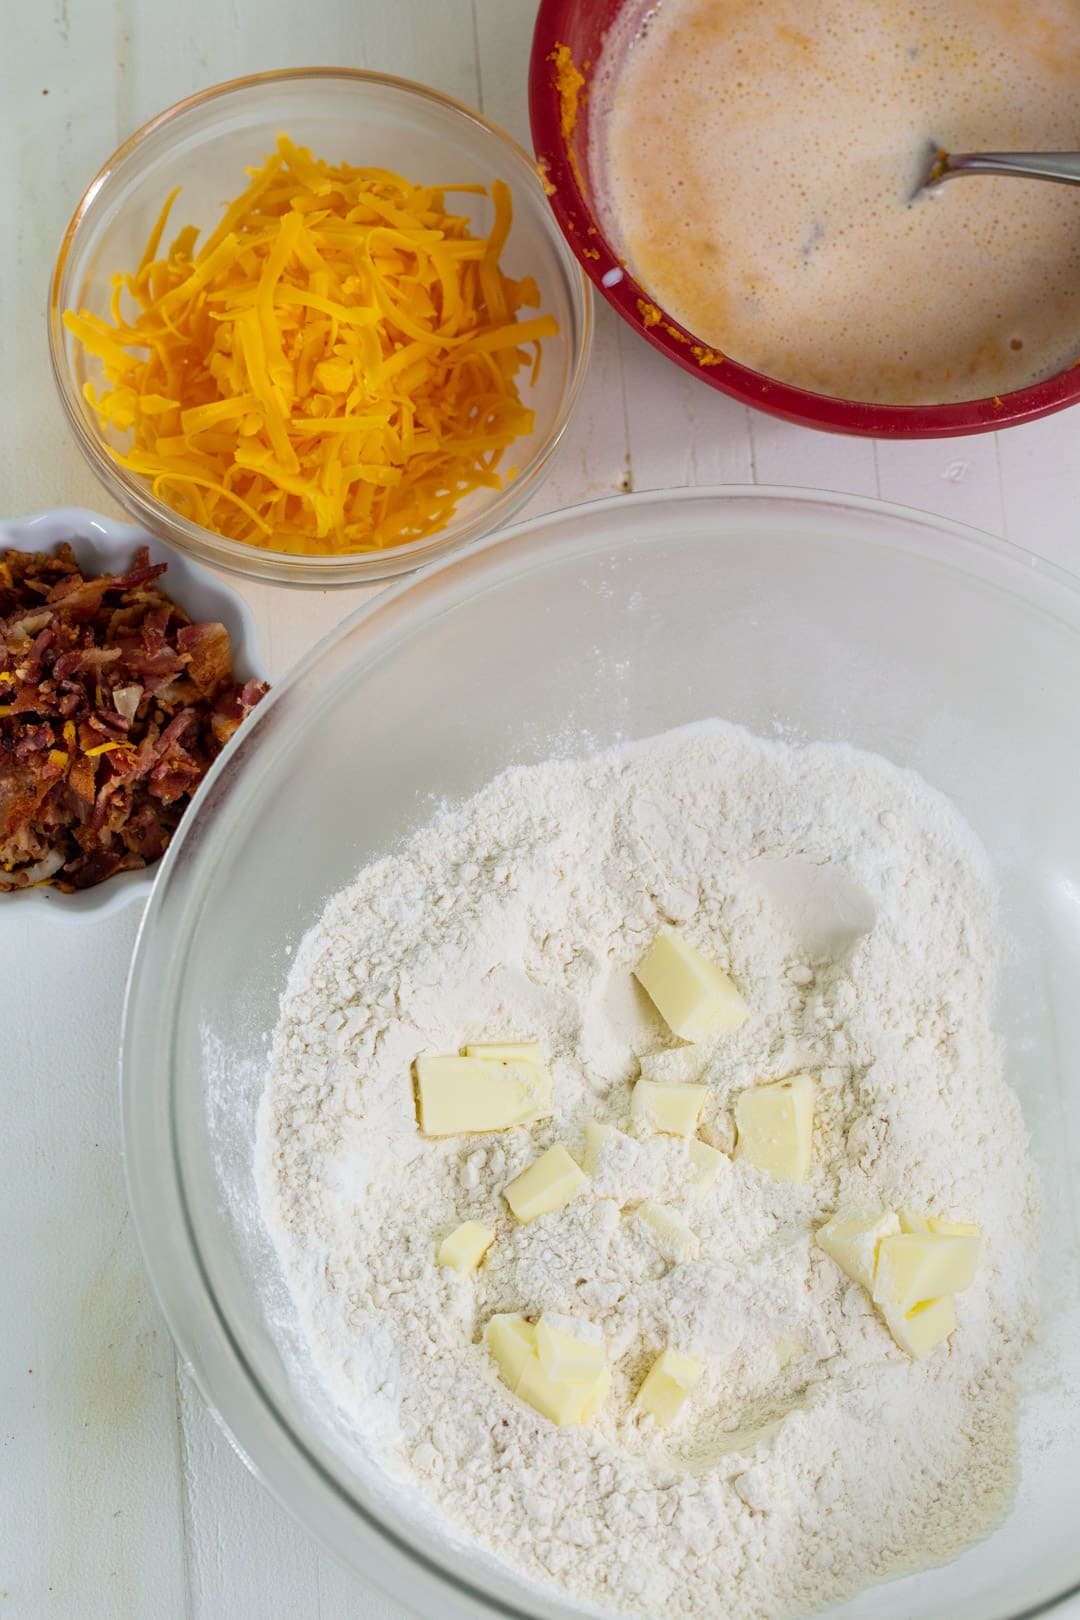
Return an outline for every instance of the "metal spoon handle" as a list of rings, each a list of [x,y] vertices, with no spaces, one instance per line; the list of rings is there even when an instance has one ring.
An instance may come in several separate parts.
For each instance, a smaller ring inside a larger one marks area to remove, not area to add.
[[[983,174],[1015,175],[1080,185],[1080,153],[1070,152],[1003,152],[999,153],[949,153],[942,159],[937,179],[944,180],[958,175]]]

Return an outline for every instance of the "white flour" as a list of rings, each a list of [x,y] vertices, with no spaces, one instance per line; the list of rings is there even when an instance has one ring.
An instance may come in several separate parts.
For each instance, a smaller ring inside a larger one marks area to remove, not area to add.
[[[992,892],[984,857],[954,809],[916,777],[846,748],[769,743],[716,721],[592,758],[508,772],[336,896],[297,957],[282,1008],[260,1128],[262,1200],[319,1370],[338,1402],[384,1447],[387,1469],[410,1476],[457,1533],[579,1601],[668,1620],[778,1616],[814,1608],[885,1575],[946,1559],[1007,1511],[1014,1471],[1013,1379],[1031,1316],[1028,1279],[1035,1204],[1024,1130],[989,1023],[996,956]],[[730,1149],[733,1098],[745,1085],[802,1070],[817,1076],[813,1175],[805,1185],[780,1184],[733,1160],[701,1201],[692,1200],[685,1143],[671,1137],[616,1138],[590,1187],[560,1212],[519,1227],[499,1194],[505,1183],[555,1140],[578,1152],[587,1119],[629,1125],[629,1086],[639,1074],[710,1082],[702,1135]],[[911,1208],[980,1222],[986,1254],[948,1346],[916,1364],[897,1349],[866,1298],[812,1243],[812,1229],[841,1204]],[[417,1134],[410,1069],[417,1055],[458,1050],[468,1039],[540,1038],[555,1080],[556,1118],[494,1137],[430,1142]],[[557,1430],[500,1385],[479,1334],[492,1311],[547,1309],[583,1316],[602,1328],[615,1377],[596,1425]],[[630,974],[660,924],[673,921],[731,971],[753,1011],[745,1026],[705,1047],[687,1048],[670,1037]],[[706,1375],[666,1436],[635,1416],[629,1402],[650,1361],[668,1341],[705,1359]],[[645,1226],[621,1208],[655,1196],[683,1210],[700,1238],[698,1259],[669,1265]],[[483,1269],[466,1278],[435,1265],[436,1240],[469,1217],[498,1232]]]

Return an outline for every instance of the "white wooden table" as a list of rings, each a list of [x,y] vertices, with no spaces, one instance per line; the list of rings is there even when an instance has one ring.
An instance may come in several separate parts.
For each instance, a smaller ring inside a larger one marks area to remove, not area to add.
[[[390,1620],[390,1609],[343,1574],[251,1479],[182,1376],[142,1272],[122,1186],[115,1069],[121,1000],[137,912],[84,928],[4,917],[0,905],[0,1280],[0,1620],[266,1620]],[[525,83],[534,0],[187,0],[177,7],[150,0],[15,0],[3,7],[0,52],[0,361],[4,516],[64,503],[112,510],[69,439],[49,374],[44,307],[54,251],[73,204],[100,163],[143,120],[187,93],[241,73],[283,66],[338,64],[384,70],[428,82],[480,108],[528,144]],[[1080,570],[1080,411],[994,436],[906,446],[849,440],[791,428],[726,401],[664,362],[602,308],[590,381],[566,452],[531,513],[625,490],[720,482],[789,483],[880,495],[982,526]],[[369,592],[293,593],[247,587],[272,671],[279,673]]]

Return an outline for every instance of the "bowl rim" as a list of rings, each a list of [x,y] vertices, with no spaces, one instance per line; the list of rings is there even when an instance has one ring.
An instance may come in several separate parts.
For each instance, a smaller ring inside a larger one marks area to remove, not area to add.
[[[136,1056],[137,1023],[153,1024],[157,1053],[167,1045],[161,982],[147,977],[147,952],[162,947],[161,911],[171,875],[196,827],[196,816],[184,819],[161,864],[161,877],[141,918],[125,991],[119,1064],[123,1157],[130,1209],[148,1278],[178,1351],[212,1414],[258,1481],[347,1568],[354,1571],[357,1532],[372,1534],[385,1561],[378,1572],[366,1566],[366,1579],[412,1612],[421,1586],[425,1597],[437,1597],[448,1620],[483,1614],[502,1620],[532,1620],[534,1615],[442,1565],[436,1555],[388,1525],[328,1470],[306,1439],[283,1414],[248,1356],[226,1306],[215,1292],[193,1222],[178,1142],[174,1086],[162,1094]],[[584,523],[631,504],[666,509],[673,503],[769,499],[798,506],[809,501],[824,512],[833,507],[903,522],[911,533],[866,541],[877,548],[945,561],[958,572],[981,579],[1045,612],[1049,606],[1014,588],[1023,577],[1071,598],[1070,629],[1080,637],[1080,576],[1016,544],[959,521],[873,497],[779,485],[724,485],[638,492],[568,507],[519,522],[377,593],[338,624],[291,668],[252,721],[264,724],[301,678],[337,643],[364,625],[376,638],[401,636],[409,598],[457,577],[455,602],[476,594],[474,574],[508,551],[520,564],[542,565],[551,548],[540,537],[548,526],[576,518]],[[1059,1594],[1010,1614],[1009,1620],[1033,1620],[1054,1613],[1080,1592],[1080,1580]],[[186,933],[168,943],[171,986],[191,947]],[[426,600],[419,620],[446,610],[446,602]],[[289,1496],[300,1478],[309,1494],[303,1509]],[[169,1216],[162,1215],[163,1165],[167,1164]],[[954,555],[942,557],[940,541],[955,543]],[[208,780],[216,784],[224,759],[215,762]],[[1013,583],[996,573],[994,564],[1005,565]],[[349,1518],[347,1534],[337,1528],[343,1514]]]
[[[1002,394],[948,404],[899,406],[842,399],[796,387],[721,356],[665,310],[631,273],[607,236],[582,187],[580,169],[562,130],[563,107],[551,58],[567,32],[566,23],[580,9],[579,0],[539,0],[528,69],[530,124],[537,160],[548,181],[548,201],[574,254],[600,294],[635,331],[680,368],[738,401],[798,425],[847,435],[902,439],[930,439],[989,432],[1038,419],[1080,401],[1080,358],[1044,380]]]
[[[506,525],[542,483],[563,443],[585,387],[594,334],[593,286],[557,227],[549,235],[560,258],[579,339],[569,358],[569,374],[554,423],[528,463],[485,511],[406,545],[339,555],[300,555],[247,545],[192,522],[153,496],[148,487],[117,464],[85,420],[66,355],[61,290],[79,232],[105,186],[151,136],[202,107],[270,85],[296,81],[336,81],[385,89],[452,111],[490,137],[510,155],[521,170],[513,182],[543,188],[533,158],[511,135],[468,104],[409,78],[347,67],[316,66],[267,70],[226,80],[178,100],[142,124],[105,160],[80,196],[64,229],[50,278],[47,300],[49,357],[54,383],[75,442],[101,484],[141,524],[169,544],[203,562],[241,576],[295,586],[346,587],[374,582],[409,572]],[[551,215],[543,208],[539,217],[550,227]]]
[[[186,598],[194,585],[216,598],[217,608],[233,621],[228,627],[234,663],[241,678],[270,682],[269,672],[259,652],[257,625],[249,604],[230,582],[218,578],[195,559],[170,549],[160,538],[133,524],[119,522],[86,507],[67,506],[43,509],[24,517],[0,519],[0,553],[9,548],[53,553],[66,540],[79,558],[88,547],[119,560],[134,547],[146,545],[153,561],[164,561],[173,572],[165,592],[187,611]],[[151,892],[161,860],[146,867],[121,872],[92,888],[67,895],[50,885],[0,893],[0,915],[16,904],[23,906],[23,920],[35,912],[68,922],[85,923],[113,914],[130,904],[144,901]]]

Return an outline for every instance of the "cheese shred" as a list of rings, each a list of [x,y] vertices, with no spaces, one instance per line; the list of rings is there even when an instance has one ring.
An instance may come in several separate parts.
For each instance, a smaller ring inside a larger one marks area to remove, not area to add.
[[[510,279],[499,266],[513,218],[510,191],[500,180],[492,184],[493,223],[486,239],[472,236],[466,217],[446,211],[446,192],[486,195],[483,186],[420,186],[386,170],[327,164],[280,134],[275,149],[198,250],[196,228],[185,226],[162,257],[161,246],[177,191],[165,200],[136,271],[115,273],[109,320],[84,309],[65,313],[65,325],[86,353],[101,363],[105,387],[83,386],[117,463],[147,480],[156,496],[187,518],[234,540],[293,554],[348,554],[408,544],[447,525],[461,499],[478,488],[503,487],[497,466],[507,446],[533,430],[534,414],[521,400],[516,379],[524,367],[535,383],[543,341],[559,333],[553,315],[518,316],[540,302],[534,278]]]

